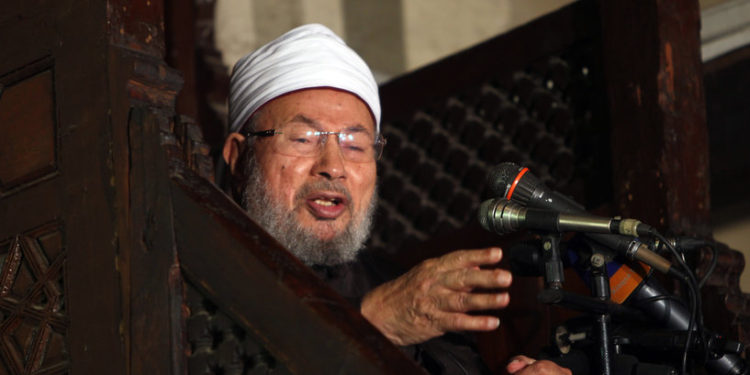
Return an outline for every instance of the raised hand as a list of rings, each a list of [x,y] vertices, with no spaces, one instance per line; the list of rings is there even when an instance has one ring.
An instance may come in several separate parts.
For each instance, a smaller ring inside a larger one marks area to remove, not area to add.
[[[450,253],[438,258],[427,259],[400,277],[376,288],[366,295],[361,306],[362,315],[396,345],[408,345],[422,342],[450,331],[486,331],[496,329],[500,323],[498,317],[483,315],[469,315],[467,312],[503,308],[509,304],[509,296],[507,291],[486,291],[488,289],[508,288],[512,280],[510,272],[502,269],[480,269],[480,266],[497,264],[502,259],[502,252],[498,247],[478,250],[463,250]],[[476,292],[477,287],[485,291]]]

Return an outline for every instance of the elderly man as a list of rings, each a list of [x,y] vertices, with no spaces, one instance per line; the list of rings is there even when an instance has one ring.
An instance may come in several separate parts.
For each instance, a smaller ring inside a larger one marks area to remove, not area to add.
[[[223,155],[231,173],[233,193],[251,217],[303,262],[310,266],[335,289],[359,304],[362,315],[395,344],[433,373],[481,373],[487,371],[468,341],[453,332],[494,330],[499,326],[499,318],[487,315],[474,315],[469,312],[503,308],[509,304],[508,292],[472,292],[477,288],[488,290],[508,288],[512,275],[503,269],[483,270],[480,266],[497,264],[503,253],[497,248],[457,251],[436,259],[427,260],[405,274],[374,288],[364,274],[372,273],[357,255],[369,234],[372,215],[376,205],[376,164],[385,143],[380,134],[380,108],[377,86],[366,63],[338,37],[322,25],[307,25],[295,29],[241,59],[234,67],[230,91],[230,134],[225,143]],[[550,362],[518,357],[508,365],[508,372],[522,374],[567,373]]]

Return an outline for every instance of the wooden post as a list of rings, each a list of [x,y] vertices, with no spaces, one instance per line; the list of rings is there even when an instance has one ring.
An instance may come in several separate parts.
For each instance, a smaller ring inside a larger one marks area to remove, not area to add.
[[[612,133],[613,180],[618,214],[638,218],[667,232],[701,235],[709,235],[709,182],[708,149],[699,36],[700,20],[698,0],[678,1],[658,0],[654,1],[599,1],[603,35],[603,58]]]

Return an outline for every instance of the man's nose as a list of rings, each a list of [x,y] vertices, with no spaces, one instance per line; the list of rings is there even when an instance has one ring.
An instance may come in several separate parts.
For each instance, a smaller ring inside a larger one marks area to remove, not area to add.
[[[342,178],[346,176],[345,164],[338,140],[336,134],[325,135],[329,138],[326,140],[322,140],[321,149],[314,167],[313,168],[313,173],[324,177],[330,180]]]

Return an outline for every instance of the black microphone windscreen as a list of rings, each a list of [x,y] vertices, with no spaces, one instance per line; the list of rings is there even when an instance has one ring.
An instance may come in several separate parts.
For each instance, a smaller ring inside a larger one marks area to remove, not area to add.
[[[490,170],[487,176],[487,181],[492,191],[496,194],[505,197],[509,188],[522,168],[517,164],[510,162],[503,162]]]
[[[523,205],[529,204],[536,190],[541,189],[544,191],[548,190],[544,184],[526,168],[511,162],[504,162],[491,169],[488,175],[488,181],[492,189],[496,194],[501,195],[505,198],[511,200],[518,202]],[[548,208],[543,206],[539,206],[536,208]]]

